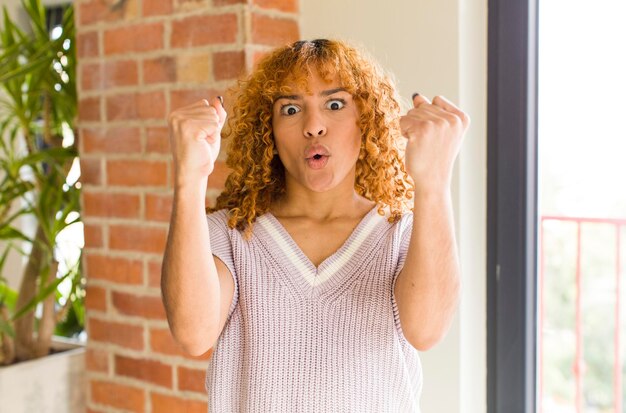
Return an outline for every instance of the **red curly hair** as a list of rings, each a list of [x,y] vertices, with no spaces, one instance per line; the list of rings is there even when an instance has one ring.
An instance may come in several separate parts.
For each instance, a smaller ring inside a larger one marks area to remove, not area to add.
[[[311,41],[300,41],[277,49],[262,59],[255,70],[246,78],[238,82],[233,112],[223,138],[231,139],[226,164],[232,171],[227,178],[224,190],[217,199],[215,207],[206,208],[208,213],[226,208],[229,212],[228,226],[245,232],[246,237],[250,236],[253,224],[257,217],[269,211],[272,204],[285,193],[284,167],[278,156],[274,156],[274,140],[272,128],[272,108],[277,97],[290,91],[288,85],[296,83],[306,88],[307,78],[314,68],[324,80],[331,80],[337,75],[342,86],[351,94],[359,112],[358,125],[362,134],[361,148],[356,167],[355,190],[358,194],[378,204],[378,213],[384,216],[384,208],[390,208],[390,222],[395,222],[408,207],[408,201],[413,195],[413,187],[399,154],[403,141],[399,128],[400,107],[393,81],[370,56],[340,41],[319,39]]]

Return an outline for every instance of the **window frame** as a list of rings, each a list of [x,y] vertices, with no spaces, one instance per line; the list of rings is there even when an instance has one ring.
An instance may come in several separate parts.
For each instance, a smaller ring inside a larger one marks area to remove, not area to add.
[[[537,298],[537,112],[538,0],[520,1],[488,0],[488,34],[487,179],[487,413],[516,412],[530,413],[536,411]]]

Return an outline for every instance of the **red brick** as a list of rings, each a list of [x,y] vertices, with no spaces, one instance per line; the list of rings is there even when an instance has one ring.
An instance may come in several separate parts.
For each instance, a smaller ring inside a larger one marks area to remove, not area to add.
[[[131,358],[119,355],[115,355],[115,372],[117,375],[135,378],[144,381],[165,387],[170,388],[172,387],[172,367],[157,361]]]
[[[97,57],[100,53],[99,46],[98,31],[92,31],[88,32],[76,33],[76,40],[77,56],[80,60],[82,58],[93,57]]]
[[[214,76],[216,80],[235,79],[239,77],[245,70],[245,55],[243,51],[230,51],[226,52],[214,52],[213,65]]]
[[[95,192],[91,190],[83,190],[83,210],[87,216],[113,217],[130,218],[139,218],[139,213],[140,199],[138,194],[117,193],[109,191],[105,192]]]
[[[144,348],[143,327],[124,323],[104,321],[96,319],[92,317],[88,317],[87,329],[90,340],[106,343],[110,343],[134,350],[141,350]]]
[[[111,249],[137,251],[149,253],[155,253],[162,254],[165,248],[167,236],[167,230],[163,228],[154,228],[142,226],[118,225],[111,225],[109,229],[109,245]]]
[[[170,105],[173,110],[195,103],[203,99],[209,99],[215,96],[221,95],[224,93],[212,89],[194,88],[196,89],[176,90],[171,92],[170,97]]]
[[[171,151],[169,139],[169,131],[168,127],[146,127],[146,153],[170,153]]]
[[[139,94],[137,97],[137,114],[140,119],[166,119],[166,109],[165,96],[162,91],[154,91]]]
[[[132,285],[141,285],[143,282],[143,265],[141,260],[136,260],[90,253],[86,255],[85,261],[87,266],[87,272],[90,279],[99,279],[121,284]]]
[[[107,311],[106,296],[106,289],[92,285],[88,285],[86,289],[85,303],[87,310]]]
[[[208,4],[210,0],[176,0],[175,4],[175,8],[178,13],[180,11],[185,12],[201,9],[205,9],[211,6]]]
[[[143,16],[148,16],[167,15],[171,13],[173,9],[173,0],[143,0],[143,8],[142,12]]]
[[[79,120],[84,121],[100,121],[101,119],[100,112],[101,114],[101,103],[99,97],[92,97],[90,98],[84,98],[79,101],[78,110],[79,116]]]
[[[106,97],[106,112],[108,120],[122,120],[145,119],[165,119],[165,97],[163,92],[159,91],[153,91],[153,92],[121,94]]]
[[[171,57],[161,57],[157,58],[149,59],[143,61],[143,80],[145,84],[151,84],[165,82],[172,82],[176,81],[176,67],[175,60]]]
[[[88,224],[84,223],[84,239],[86,248],[99,248],[103,247],[103,238],[102,227],[97,224]]]
[[[108,358],[108,352],[106,351],[94,349],[93,347],[87,347],[86,352],[86,356],[85,361],[87,370],[95,372],[108,372],[108,365],[109,367]]]
[[[183,47],[197,46],[209,44],[232,43],[236,42],[237,28],[237,18],[235,14],[224,14],[218,15],[191,16],[184,19],[172,22],[171,43],[172,47]]]
[[[140,201],[139,196],[135,194],[117,193],[105,192],[107,193],[98,192],[84,191],[83,196],[83,210],[87,216],[92,216],[111,217],[134,218],[139,217],[139,209]]]
[[[183,356],[186,354],[182,349],[176,342],[168,329],[151,328],[149,331],[150,335],[150,348],[152,352],[161,353],[161,354]]]
[[[188,391],[197,392],[202,394],[206,393],[205,386],[204,387],[206,372],[205,370],[185,368],[186,367],[178,367],[178,390],[184,391]]]
[[[171,194],[146,194],[145,199],[145,217],[147,220],[168,222],[171,216],[173,197]]]
[[[131,120],[138,119],[137,108],[137,93],[129,93],[127,94],[117,94],[106,97],[106,116],[107,120]]]
[[[91,382],[91,398],[93,402],[121,409],[128,410],[132,412],[143,413],[145,408],[145,390],[135,387],[103,381],[95,380]]]
[[[82,129],[82,138],[83,150],[90,153],[137,153],[141,151],[140,130],[137,128],[119,127],[121,128],[90,128]]]
[[[219,189],[223,189],[227,177],[231,171],[225,164],[225,163],[221,161],[216,161],[214,167],[214,169],[208,178],[208,188]]]
[[[185,83],[200,84],[208,82],[212,71],[210,63],[211,58],[211,54],[207,52],[202,52],[200,53],[187,53],[178,55],[176,60],[177,72],[177,78],[178,82]]]
[[[151,394],[152,413],[170,413],[174,412],[195,413],[206,413],[208,407],[206,402],[186,399],[180,397],[165,395],[153,392]]]
[[[163,161],[135,160],[107,160],[106,163],[108,185],[132,186],[167,186],[167,163]]]
[[[102,66],[98,63],[86,63],[79,66],[80,68],[80,83],[82,91],[95,90],[99,90],[103,88],[103,73]]]
[[[120,2],[114,2],[111,0],[93,0],[81,2],[78,15],[81,27],[100,22],[118,22],[122,20],[131,20],[138,17],[137,0],[128,0]],[[120,3],[115,7],[114,3]]]
[[[252,41],[257,44],[277,46],[292,42],[298,40],[299,36],[299,30],[297,20],[270,17],[257,14],[253,14],[252,19]]]
[[[101,159],[85,158],[81,156],[79,161],[80,165],[81,172],[80,181],[83,184],[102,185],[102,174]],[[88,152],[80,150],[82,155]]]
[[[254,0],[253,4],[257,5],[262,8],[269,9],[274,9],[286,12],[296,13],[298,10],[298,0]]]
[[[158,288],[160,288],[161,275],[162,267],[162,261],[161,260],[157,261],[148,261],[148,286]]]
[[[138,84],[138,66],[136,61],[128,60],[121,60],[119,61],[111,61],[105,63],[104,72],[104,87],[108,88],[120,86],[130,86]]]
[[[164,307],[160,296],[142,296],[135,294],[131,294],[119,292],[113,292],[112,297],[112,303],[119,313],[131,316],[138,316],[143,318],[165,320],[166,318]]]
[[[106,30],[104,33],[104,55],[125,54],[133,52],[141,52],[162,49],[164,45],[164,30],[163,23],[150,23],[146,24],[139,24]]]
[[[253,53],[253,61],[252,63],[253,67],[257,67],[256,66],[262,58],[266,56],[268,52],[266,51],[257,51]]]
[[[86,26],[97,22],[104,19],[105,16],[108,12],[105,1],[101,0],[95,0],[87,2],[81,2],[79,5],[79,14],[81,26]]]

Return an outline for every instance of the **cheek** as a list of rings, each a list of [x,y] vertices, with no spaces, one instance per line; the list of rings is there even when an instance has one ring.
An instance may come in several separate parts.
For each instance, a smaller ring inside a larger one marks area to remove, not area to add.
[[[349,145],[352,150],[353,154],[356,154],[357,157],[359,153],[360,153],[362,138],[360,130],[355,126],[348,132],[350,137],[351,136],[353,137],[350,141]]]

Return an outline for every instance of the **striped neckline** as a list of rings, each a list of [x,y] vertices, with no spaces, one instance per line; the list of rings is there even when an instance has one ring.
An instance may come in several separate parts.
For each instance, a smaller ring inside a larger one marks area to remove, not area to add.
[[[329,256],[316,267],[300,248],[277,218],[268,212],[257,219],[257,223],[261,226],[265,235],[261,237],[268,245],[268,250],[277,262],[290,272],[294,272],[303,288],[310,290],[328,284],[336,284],[340,282],[341,276],[350,273],[349,269],[365,258],[359,259],[365,251],[365,247],[376,228],[381,222],[386,221],[386,217],[377,213],[377,204],[363,217],[340,248]]]

